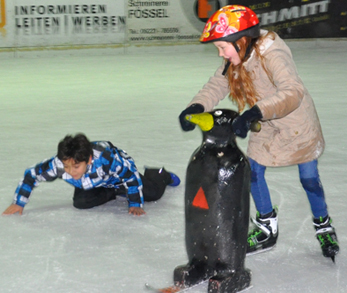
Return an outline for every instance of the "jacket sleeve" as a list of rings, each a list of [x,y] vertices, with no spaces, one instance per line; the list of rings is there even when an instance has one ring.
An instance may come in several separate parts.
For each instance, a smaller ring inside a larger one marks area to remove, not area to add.
[[[126,196],[128,201],[129,207],[142,207],[144,202],[142,190],[142,183],[139,172],[137,170],[134,160],[124,151],[118,149],[114,156],[114,159],[111,165],[111,175],[116,178],[117,185],[123,185],[126,189]]]
[[[204,106],[205,112],[210,111],[222,100],[227,96],[230,92],[227,79],[222,73],[225,67],[224,61],[223,64],[219,67],[215,73],[203,87],[188,105],[189,106],[194,103],[198,103]]]
[[[140,178],[139,174],[136,170],[131,177],[130,176],[127,180],[126,184],[127,188],[127,198],[129,206],[130,207],[143,207],[143,202],[144,202],[143,198],[142,187],[142,182]]]
[[[296,69],[293,59],[289,53],[279,49],[275,49],[265,55],[267,68],[272,75],[276,89],[276,91],[273,95],[260,100],[257,104],[261,111],[263,116],[263,120],[275,119],[284,117],[299,107],[304,97],[305,89]]]
[[[31,168],[26,169],[24,173],[24,178],[20,182],[16,189],[14,196],[14,203],[20,206],[24,207],[28,202],[31,194],[34,188],[38,186],[39,182],[49,181],[53,181],[58,178],[57,171],[56,156],[52,158],[44,161]]]

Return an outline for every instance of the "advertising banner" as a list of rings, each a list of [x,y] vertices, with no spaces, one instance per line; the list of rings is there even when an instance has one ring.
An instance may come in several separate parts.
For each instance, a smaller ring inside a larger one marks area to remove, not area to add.
[[[11,0],[1,0],[0,23],[0,27],[1,31],[0,40],[1,47],[50,46],[69,45],[104,44],[125,43],[125,34],[126,18],[125,13],[124,0],[105,1],[79,0],[51,0],[47,1],[33,0],[29,2],[24,0],[11,1]]]
[[[184,13],[185,3],[190,10],[191,15],[195,15],[193,9],[194,1],[184,0],[127,0],[127,33],[129,43],[170,42],[197,42],[200,36],[201,32],[198,28],[194,27]]]
[[[267,1],[251,0],[239,0],[236,4],[247,6],[256,12],[262,28],[275,31],[283,38],[322,38],[327,37],[331,38],[342,37],[347,37],[347,0],[271,0]],[[203,25],[210,16],[218,9],[226,5],[235,4],[234,0],[181,0],[181,3],[185,3],[184,13],[196,29],[202,31]]]
[[[29,2],[25,0],[0,0],[0,48],[62,46],[91,45],[126,44],[187,43],[197,43],[207,20],[216,10],[226,5],[234,4],[234,0],[102,0],[98,1],[88,0],[33,0]],[[347,37],[347,0],[270,0],[266,1],[252,0],[239,0],[237,4],[248,6],[257,13],[262,28],[276,31],[282,38],[326,38]]]
[[[283,38],[326,38],[347,37],[347,0],[293,0],[289,1],[279,0],[264,1],[242,0],[242,5],[248,6],[256,12],[262,28],[275,31]]]

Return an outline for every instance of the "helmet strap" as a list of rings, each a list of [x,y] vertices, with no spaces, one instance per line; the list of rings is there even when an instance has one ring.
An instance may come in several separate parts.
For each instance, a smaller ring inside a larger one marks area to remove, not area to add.
[[[226,63],[223,71],[222,74],[224,77],[226,75],[227,71],[231,64],[231,63],[228,59],[227,63]]]
[[[254,45],[258,39],[259,38],[256,38],[252,39],[246,50],[245,56],[244,59],[245,60],[249,57],[252,50],[254,46]]]
[[[240,49],[237,45],[236,42],[232,42],[233,45],[237,53],[241,50]]]

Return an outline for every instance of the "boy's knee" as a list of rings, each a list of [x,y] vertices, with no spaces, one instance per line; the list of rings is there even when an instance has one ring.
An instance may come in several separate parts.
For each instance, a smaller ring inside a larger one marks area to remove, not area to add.
[[[89,209],[103,204],[107,202],[116,198],[116,193],[115,189],[111,188],[104,188],[100,187],[102,188],[96,188],[88,190],[83,190],[76,188],[75,191],[73,198],[73,206],[78,209]]]
[[[149,168],[145,170],[144,177],[154,182],[158,182],[163,181],[165,184],[165,186],[169,184],[171,181],[171,176],[169,172],[168,172],[163,168],[158,169],[156,168]]]
[[[78,199],[80,200],[74,200],[73,202],[73,206],[78,209],[88,209],[93,207],[89,205],[91,204],[89,204],[84,200]]]

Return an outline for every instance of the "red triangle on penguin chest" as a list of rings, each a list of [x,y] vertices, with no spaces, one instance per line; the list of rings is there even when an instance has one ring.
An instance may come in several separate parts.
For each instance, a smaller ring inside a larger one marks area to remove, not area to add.
[[[192,203],[193,206],[203,209],[209,209],[209,206],[207,201],[206,198],[205,194],[202,188],[203,187],[200,187]]]

